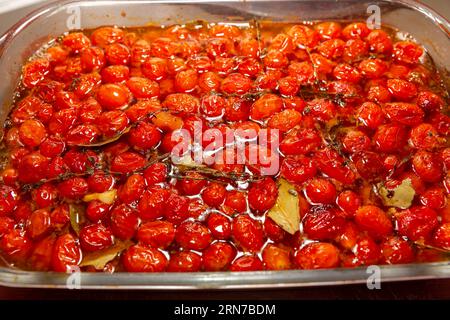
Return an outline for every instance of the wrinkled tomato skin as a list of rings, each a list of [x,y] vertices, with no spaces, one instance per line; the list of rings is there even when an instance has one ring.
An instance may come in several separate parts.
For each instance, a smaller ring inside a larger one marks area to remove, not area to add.
[[[355,265],[373,265],[379,262],[381,258],[381,250],[378,244],[373,240],[369,237],[359,239],[356,244],[354,249],[355,255]]]
[[[52,254],[54,246],[56,240],[54,236],[49,236],[43,239],[37,243],[36,243],[30,256],[30,261],[33,267],[34,268],[39,271],[49,271],[51,267],[52,258]]]
[[[236,244],[239,246],[245,251],[250,252],[257,252],[262,246],[264,242],[264,236],[262,227],[259,221],[257,221],[245,215],[240,215],[233,219],[232,230],[232,234]]]
[[[248,199],[250,208],[258,212],[263,212],[273,207],[276,201],[278,195],[276,183],[272,179],[268,178],[263,180],[255,182],[250,186],[248,195]]]
[[[202,250],[206,248],[210,243],[212,239],[211,234],[208,228],[201,224],[197,222],[189,222],[189,221],[180,225],[177,229],[175,237],[175,240],[182,248],[192,250]]]
[[[49,160],[38,152],[34,152],[23,157],[19,165],[18,170],[18,179],[25,183],[35,183],[45,178],[47,174]]]
[[[96,200],[89,202],[89,203],[86,209],[86,215],[88,219],[92,222],[98,222],[104,219],[108,216],[110,210],[110,206],[109,205],[97,200]]]
[[[130,204],[139,200],[144,192],[145,186],[145,181],[143,176],[138,174],[134,174],[129,176],[120,190],[118,197],[123,203]]]
[[[218,207],[224,202],[226,194],[227,191],[223,185],[216,183],[211,183],[203,190],[202,194],[202,198],[204,202],[208,205],[212,207]]]
[[[418,240],[422,238],[428,238],[433,230],[437,227],[438,223],[438,218],[437,214],[434,210],[424,207],[411,207],[411,208],[398,213],[396,216],[398,227],[398,231],[400,235],[407,236],[410,240],[414,241]]]
[[[219,213],[213,212],[208,216],[207,221],[207,225],[213,237],[220,240],[225,240],[231,237],[231,222],[229,218],[224,215],[223,215]]]
[[[400,238],[390,237],[382,243],[381,247],[382,257],[383,262],[390,264],[402,264],[414,262],[415,254],[410,244],[405,240]]]
[[[48,233],[52,229],[51,223],[51,219],[50,212],[45,209],[40,209],[34,211],[31,215],[28,221],[27,230],[30,237],[35,240],[40,238]]]
[[[272,244],[268,244],[262,251],[262,259],[264,263],[267,270],[282,270],[291,269],[290,252],[286,249]]]
[[[450,223],[447,222],[440,225],[435,231],[433,235],[433,243],[439,248],[441,248],[445,250],[449,250],[450,246]]]
[[[152,221],[141,225],[138,230],[137,235],[137,239],[142,243],[157,248],[165,249],[174,241],[175,235],[175,229],[172,223],[165,221]]]
[[[80,263],[82,255],[80,247],[76,239],[70,234],[66,234],[58,237],[55,243],[52,255],[52,269],[57,272],[67,272],[71,271],[71,268],[75,267]]]
[[[134,245],[127,250],[124,254],[122,259],[125,269],[129,272],[160,272],[164,271],[167,267],[168,262],[166,256],[162,252],[157,249],[151,247],[147,247],[140,245]]]
[[[60,196],[62,197],[73,200],[79,199],[83,197],[88,191],[88,184],[84,178],[76,177],[75,177],[64,181],[58,184],[58,188]]]
[[[421,179],[427,182],[435,182],[439,181],[442,176],[442,162],[438,159],[434,153],[429,152],[422,150],[420,150],[414,154],[412,161],[412,165],[415,172],[419,175]]]
[[[179,224],[183,222],[188,217],[189,213],[189,202],[188,198],[175,194],[171,194],[168,198],[166,203],[165,216],[168,221],[175,224]]]
[[[80,231],[80,244],[82,249],[86,251],[91,251],[91,252],[100,250],[105,249],[112,245],[113,241],[113,237],[112,233],[110,229],[100,224],[94,224],[87,226],[83,227]]]
[[[303,227],[305,232],[309,238],[316,240],[325,240],[334,239],[337,234],[343,227],[345,223],[345,219],[338,214],[337,210],[332,208],[322,207],[317,207],[317,208],[307,213],[307,214],[303,219]]]
[[[327,243],[316,242],[307,245],[295,253],[294,260],[297,266],[302,269],[314,269],[333,268],[339,266],[339,251],[336,247],[331,244]]]
[[[230,271],[241,271],[239,272],[248,271],[259,271],[264,269],[263,263],[262,262],[258,257],[254,256],[252,256],[244,255],[234,260],[230,267]]]
[[[198,254],[194,252],[190,251],[183,251],[179,252],[174,253],[176,254],[171,255],[169,263],[167,269],[168,272],[196,272],[201,270],[202,264],[202,257]]]
[[[138,204],[138,213],[140,218],[146,220],[153,220],[165,216],[165,204],[170,197],[170,193],[168,190],[159,188],[152,188],[144,193]]]
[[[145,166],[145,159],[140,155],[136,153],[132,152],[125,152],[118,155],[114,158],[111,166],[111,170],[115,172],[122,173],[126,174],[141,168]]]
[[[215,242],[203,251],[203,265],[205,271],[215,271],[228,270],[229,266],[235,257],[237,252],[236,248],[230,244],[226,242]]]
[[[123,240],[131,239],[134,236],[138,226],[138,215],[132,209],[127,206],[123,204],[115,208],[111,212],[111,228],[113,235]]]
[[[356,212],[355,216],[355,220],[358,226],[363,230],[365,230],[375,237],[382,237],[390,234],[393,230],[393,226],[391,221],[385,213],[379,208],[375,206],[369,205],[360,207]]]
[[[32,244],[31,240],[24,231],[18,229],[14,229],[4,235],[0,241],[0,249],[6,256],[10,261],[24,262],[28,257],[32,248]]]
[[[446,80],[426,55],[425,47],[413,40],[395,37],[397,31],[385,26],[372,29],[363,21],[308,21],[291,24],[263,22],[261,31],[224,22],[126,28],[112,26],[66,32],[29,58],[19,68],[18,94],[7,107],[10,112],[5,119],[0,174],[0,258],[18,268],[32,271],[79,272],[210,272],[346,268],[444,261],[450,248],[450,166],[448,94],[440,84]]]

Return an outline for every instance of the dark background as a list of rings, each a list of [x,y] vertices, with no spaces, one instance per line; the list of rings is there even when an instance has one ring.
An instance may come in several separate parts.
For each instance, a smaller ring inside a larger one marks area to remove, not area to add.
[[[138,300],[233,300],[268,300],[313,299],[336,300],[346,299],[359,300],[367,299],[374,300],[423,299],[427,300],[436,299],[450,299],[450,279],[431,280],[389,283],[381,283],[381,290],[370,290],[364,285],[353,285],[295,288],[281,289],[238,290],[222,291],[180,291],[118,290],[114,291],[98,290],[76,290],[36,289],[17,289],[0,287],[0,299],[28,299],[59,300],[80,299],[113,300],[125,300],[129,299]]]
[[[144,290],[140,291],[126,290],[107,291],[103,290],[68,290],[46,289],[25,289],[0,287],[0,299],[12,299],[17,300],[28,299],[61,300],[76,299],[121,300],[130,299],[193,300],[206,300],[210,299],[219,300],[231,300],[241,299],[245,300],[272,299],[282,300],[295,299],[328,299],[332,300],[349,299],[391,300],[404,299],[450,299],[450,279],[438,279],[436,280],[429,280],[402,282],[382,283],[380,290],[370,290],[364,285],[352,285],[297,288],[276,289],[210,291],[152,291]],[[449,19],[450,16],[450,6],[448,0],[422,0],[427,4]],[[8,21],[8,17],[1,17],[0,34],[16,21]],[[19,11],[24,14],[31,9],[23,8]]]

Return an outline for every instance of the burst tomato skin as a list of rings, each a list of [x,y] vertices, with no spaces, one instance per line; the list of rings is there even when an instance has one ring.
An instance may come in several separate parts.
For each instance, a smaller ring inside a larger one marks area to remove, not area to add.
[[[134,174],[129,176],[120,190],[119,194],[119,198],[123,203],[130,204],[137,201],[141,198],[145,188],[145,181],[142,175],[138,174]]]
[[[398,62],[402,62],[408,64],[414,64],[418,62],[418,60],[422,54],[423,53],[423,49],[416,44],[408,41],[400,41],[395,44],[393,49],[394,59],[398,61]]]
[[[294,129],[281,141],[280,146],[280,150],[283,154],[287,155],[306,154],[314,150],[321,145],[321,138],[317,131],[313,129],[302,129],[296,130]]]
[[[181,180],[180,183],[181,188],[184,194],[190,196],[200,194],[203,189],[208,183],[204,180],[202,175],[198,173],[192,172],[187,173],[188,178]]]
[[[13,212],[16,207],[18,203],[18,194],[16,190],[12,187],[4,185],[0,185],[0,197],[1,195],[0,204],[0,216],[5,216],[9,215]]]

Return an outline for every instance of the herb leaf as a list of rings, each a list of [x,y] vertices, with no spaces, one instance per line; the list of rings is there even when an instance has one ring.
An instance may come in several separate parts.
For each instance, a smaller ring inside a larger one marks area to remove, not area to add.
[[[298,195],[294,185],[293,185],[284,179],[280,178],[279,182],[278,197],[276,202],[274,206],[269,210],[268,215],[272,220],[288,233],[293,234],[299,230],[300,221],[300,217],[299,202]]]
[[[76,232],[78,236],[80,232],[80,225],[84,220],[85,209],[84,206],[75,204],[71,204],[70,203],[69,208],[70,221],[72,229]]]
[[[89,253],[84,256],[80,266],[92,266],[98,270],[102,270],[108,262],[112,261],[115,257],[123,251],[129,248],[134,243],[126,239],[126,241],[118,241],[112,246],[108,248],[101,250]]]
[[[411,180],[409,178],[402,181],[402,183],[393,189],[389,189],[382,183],[377,184],[378,193],[383,202],[384,206],[398,207],[396,208],[406,209],[410,207],[414,198],[415,194],[415,190],[412,186]]]
[[[94,200],[98,200],[106,204],[110,204],[114,203],[117,193],[117,189],[113,189],[102,193],[94,193],[88,194],[83,197],[83,201],[85,202],[89,202]]]

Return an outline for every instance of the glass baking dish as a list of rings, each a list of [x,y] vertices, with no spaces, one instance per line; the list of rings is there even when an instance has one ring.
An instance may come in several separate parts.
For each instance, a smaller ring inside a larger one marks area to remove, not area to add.
[[[189,1],[185,0],[165,1],[101,1],[56,1],[34,12],[22,19],[0,38],[0,70],[2,77],[0,84],[0,94],[2,106],[0,113],[0,121],[3,122],[9,112],[14,90],[18,82],[21,66],[25,60],[45,43],[65,32],[72,26],[76,28],[92,28],[104,25],[115,25],[128,27],[145,25],[150,23],[167,25],[200,19],[212,22],[225,22],[242,24],[254,19],[289,22],[296,22],[308,20],[365,20],[375,11],[367,10],[370,5],[378,5],[381,15],[381,23],[405,32],[411,35],[424,46],[443,76],[445,84],[449,89],[450,79],[449,75],[450,63],[447,55],[450,50],[450,25],[448,21],[426,6],[411,0],[346,0],[342,1],[324,0],[273,1],[259,0]],[[74,275],[49,272],[31,272],[0,266],[0,284],[6,286],[23,287],[78,288],[107,289],[213,289],[279,287],[330,285],[357,283],[364,283],[371,280],[370,276],[379,271],[381,281],[391,281],[440,278],[450,278],[450,261],[442,262],[388,266],[381,266],[377,269],[357,268],[349,269],[303,270],[246,272],[157,273],[150,274],[136,273],[85,273]]]

